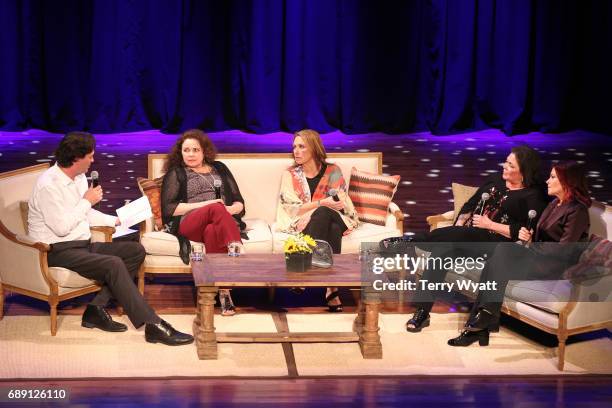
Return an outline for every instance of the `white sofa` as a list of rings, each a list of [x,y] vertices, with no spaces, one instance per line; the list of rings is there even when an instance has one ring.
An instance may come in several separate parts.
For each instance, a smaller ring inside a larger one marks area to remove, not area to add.
[[[565,343],[568,336],[612,327],[612,274],[576,283],[567,280],[525,281],[510,281],[506,289],[502,312],[548,333],[556,335],[559,341],[558,360],[558,369],[563,371],[564,361]],[[590,233],[610,240],[612,236],[612,207],[595,201],[589,210],[590,222]],[[432,229],[453,225],[454,211],[428,217],[427,221]],[[481,270],[472,270],[460,275],[452,272],[447,274],[447,281],[462,279],[478,280]],[[595,298],[601,300],[596,302],[576,301]],[[542,299],[534,302],[533,299]]]
[[[220,154],[217,159],[226,164],[236,179],[245,202],[246,212],[244,219],[247,225],[247,234],[249,239],[244,241],[246,253],[281,253],[286,234],[275,231],[274,225],[280,188],[281,175],[293,162],[290,154],[280,153],[260,153],[256,154]],[[160,273],[164,274],[179,273],[191,273],[190,266],[184,264],[179,257],[178,241],[173,235],[163,232],[154,231],[152,218],[141,224],[141,242],[147,251],[147,255],[139,276],[139,287],[142,291],[144,287],[144,274],[149,273]],[[376,242],[384,238],[403,235],[403,214],[395,203],[391,203],[385,226],[364,223],[350,235],[342,238],[342,253],[358,253],[361,241]],[[328,155],[328,161],[339,165],[347,182],[349,182],[352,167],[371,173],[382,174],[382,153],[368,152],[370,153],[332,153]],[[163,176],[163,166],[166,154],[149,154],[148,159],[148,178],[153,179]]]

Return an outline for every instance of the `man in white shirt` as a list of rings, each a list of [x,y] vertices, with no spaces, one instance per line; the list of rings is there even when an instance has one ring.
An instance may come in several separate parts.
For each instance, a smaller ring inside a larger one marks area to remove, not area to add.
[[[91,134],[84,132],[70,132],[64,137],[55,153],[57,162],[39,177],[29,201],[28,227],[30,236],[38,241],[49,244],[52,248],[48,254],[48,265],[52,267],[65,267],[85,277],[102,283],[103,287],[87,307],[82,319],[82,326],[114,332],[127,331],[127,326],[112,320],[104,307],[114,297],[124,309],[133,325],[137,328],[145,324],[145,337],[148,342],[178,345],[193,343],[193,337],[175,330],[170,324],[159,318],[140,293],[134,282],[137,272],[145,257],[145,250],[139,242],[91,243],[90,225],[116,226],[120,224],[119,219],[91,208],[102,200],[103,192],[101,186],[89,187],[85,175],[94,159],[95,140]]]

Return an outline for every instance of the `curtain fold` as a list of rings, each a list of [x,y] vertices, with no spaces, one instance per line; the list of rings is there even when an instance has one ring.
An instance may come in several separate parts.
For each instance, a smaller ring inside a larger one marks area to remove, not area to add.
[[[612,24],[612,3],[604,0],[393,0],[378,2],[371,0],[56,0],[9,0],[0,3],[0,130],[18,130],[32,127],[61,132],[76,129],[103,132],[131,131],[155,128],[174,133],[194,126],[208,130],[242,129],[258,133],[313,128],[323,132],[339,129],[347,133],[378,132],[397,133],[428,130],[437,135],[493,127],[510,134],[535,130],[552,132],[575,128],[612,133],[607,97],[612,91]]]

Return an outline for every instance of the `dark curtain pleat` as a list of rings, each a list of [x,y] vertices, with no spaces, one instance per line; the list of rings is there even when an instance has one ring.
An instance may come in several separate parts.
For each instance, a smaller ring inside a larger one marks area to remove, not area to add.
[[[242,129],[258,133],[313,128],[323,132],[339,129],[347,133],[378,132],[395,133],[428,130],[437,135],[493,127],[510,134],[535,130],[552,132],[575,128],[611,133],[608,98],[612,91],[612,2],[599,0],[310,0],[9,0],[0,2],[0,129],[15,130],[33,127],[61,132],[76,129],[104,132],[130,131],[155,128],[172,133],[196,126],[208,130]]]

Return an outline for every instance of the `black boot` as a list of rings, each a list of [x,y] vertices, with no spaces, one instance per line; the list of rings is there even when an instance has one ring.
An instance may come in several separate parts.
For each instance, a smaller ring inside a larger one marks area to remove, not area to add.
[[[472,331],[489,330],[489,328],[495,328],[499,331],[499,318],[494,316],[491,312],[484,308],[480,308],[478,312],[467,322],[465,327],[467,331]]]
[[[418,308],[415,312],[411,319],[408,320],[406,324],[406,330],[413,333],[420,332],[424,328],[430,326],[430,319],[429,312],[422,308]]]
[[[480,346],[489,346],[489,330],[472,331],[464,330],[458,337],[448,340],[448,345],[458,347],[465,347],[470,345],[477,341],[478,341]]]
[[[127,326],[121,323],[115,322],[108,313],[102,306],[97,306],[89,304],[86,309],[82,317],[82,327],[91,328],[98,328],[105,331],[112,332],[122,332],[127,330]]]

